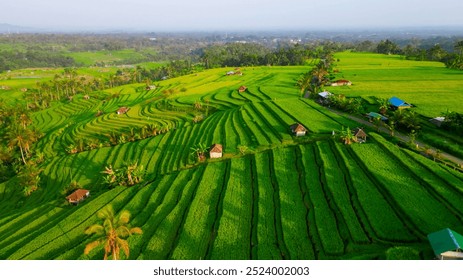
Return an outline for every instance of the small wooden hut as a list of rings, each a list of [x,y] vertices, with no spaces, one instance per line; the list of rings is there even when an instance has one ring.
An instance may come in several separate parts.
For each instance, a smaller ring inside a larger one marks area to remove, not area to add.
[[[82,189],[78,189],[66,197],[66,200],[71,204],[77,205],[78,204],[82,201],[89,196],[90,193],[89,190]]]
[[[210,158],[221,158],[223,155],[223,146],[220,144],[213,144],[210,149],[209,151],[210,155]]]
[[[125,114],[128,112],[129,108],[127,107],[120,107],[117,111],[117,113],[118,115]]]
[[[358,143],[362,143],[366,142],[366,139],[367,135],[362,128],[357,128],[353,130],[352,129],[353,140]]]
[[[307,132],[307,130],[304,126],[299,123],[296,123],[290,126],[291,131],[294,135],[298,137],[301,136],[305,136]]]

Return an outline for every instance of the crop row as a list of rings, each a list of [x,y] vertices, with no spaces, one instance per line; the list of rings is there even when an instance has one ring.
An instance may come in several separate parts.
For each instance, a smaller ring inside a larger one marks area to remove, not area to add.
[[[284,258],[293,259],[314,259],[314,254],[308,233],[307,214],[309,205],[305,205],[300,186],[300,175],[295,165],[295,153],[294,149],[273,149],[274,160],[273,162],[279,193],[281,213],[281,222],[283,230],[284,241],[290,255]]]
[[[349,191],[348,180],[342,169],[339,165],[338,160],[330,147],[329,142],[317,142],[318,151],[323,164],[324,175],[328,189],[332,196],[337,207],[340,211],[354,242],[359,243],[368,243],[369,239],[364,231],[354,208],[353,207],[353,202],[352,195]]]
[[[433,172],[429,172],[429,170],[406,155],[397,147],[392,145],[383,138],[376,134],[372,134],[371,137],[377,141],[385,150],[395,157],[402,167],[410,172],[410,174],[415,174],[415,180],[419,182],[434,199],[440,202],[440,204],[444,205],[461,220],[462,215],[461,204],[462,202],[460,197],[461,193],[454,189],[454,186],[450,185],[444,180],[442,179]]]
[[[431,232],[447,227],[451,227],[460,223],[450,211],[433,197],[429,193],[424,186],[419,183],[410,171],[402,168],[399,163],[397,158],[390,155],[377,145],[370,144],[368,145],[353,145],[353,150],[365,165],[367,169],[382,185],[391,197],[408,216],[413,227],[424,236]],[[433,217],[439,217],[439,219],[431,218]]]
[[[159,244],[154,243],[157,230],[159,226],[173,210],[178,204],[182,196],[184,189],[194,172],[194,170],[186,170],[188,171],[183,171],[176,174],[169,175],[171,178],[168,183],[160,181],[158,186],[162,191],[156,196],[152,196],[153,201],[151,201],[150,207],[153,211],[147,211],[144,209],[139,215],[147,217],[147,218],[142,226],[143,235],[133,237],[133,256],[130,258],[137,258],[139,253],[146,254],[152,258],[157,252]],[[151,208],[155,205],[155,208]]]
[[[323,250],[327,255],[339,255],[343,253],[345,248],[345,245],[341,237],[336,216],[333,209],[330,206],[326,196],[325,183],[322,179],[323,174],[322,163],[317,157],[313,145],[307,146],[300,146],[301,152],[304,156],[302,158],[303,168],[305,171],[305,183],[308,190],[313,214],[313,219],[309,219],[309,221],[314,221],[309,226],[309,230],[315,230],[320,239]]]
[[[350,153],[350,149],[340,145],[336,145],[337,150],[347,169],[350,175],[352,184],[363,213],[365,213],[366,216],[375,236],[381,240],[390,241],[412,241],[416,239],[407,229],[402,221],[388,202],[384,197],[379,189],[377,189],[382,187],[374,184],[369,177],[367,171],[360,166],[358,160],[352,157]]]
[[[95,212],[102,208],[110,201],[114,201],[116,197],[123,193],[127,189],[115,189],[99,196],[90,203],[84,204],[72,213],[61,220],[53,227],[32,239],[25,245],[16,251],[7,258],[12,259],[21,259],[25,258],[32,259],[51,259],[51,256],[62,250],[70,245],[70,242],[78,243],[82,241],[84,229],[94,221],[94,216]]]
[[[201,166],[191,174],[184,183],[182,191],[177,199],[177,202],[174,209],[163,219],[152,236],[139,258],[146,259],[167,259],[175,246],[182,225],[184,221],[192,200],[194,198],[198,184],[202,177],[205,167]]]
[[[252,194],[252,182],[250,168],[250,163],[248,158],[239,158],[231,162],[229,178],[225,189],[225,193],[221,202],[222,206],[222,212],[220,218],[219,224],[211,255],[211,259],[228,259],[232,260],[241,259],[243,260],[250,259],[251,245],[251,230],[252,208],[253,199]]]
[[[270,170],[272,170],[270,165],[274,166],[270,156],[270,152],[255,154],[256,172],[257,178],[255,179],[258,187],[258,216],[257,218],[258,222],[256,230],[257,230],[257,255],[258,259],[282,259],[283,257],[282,251],[285,251],[284,245],[283,236],[281,225],[281,221],[278,192],[277,192],[275,184],[271,179],[276,175]]]
[[[205,170],[201,181],[197,187],[196,194],[192,201],[180,234],[178,238],[177,244],[171,255],[172,259],[204,259],[206,256],[210,247],[210,242],[214,235],[214,224],[218,218],[218,210],[220,201],[220,197],[223,190],[224,180],[224,170],[229,170],[229,162],[219,162],[217,163],[208,164]]]

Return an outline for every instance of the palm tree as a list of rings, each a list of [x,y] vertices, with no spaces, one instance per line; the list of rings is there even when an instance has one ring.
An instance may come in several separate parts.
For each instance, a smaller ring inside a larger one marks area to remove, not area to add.
[[[31,164],[27,165],[23,168],[21,170],[18,175],[19,180],[19,184],[23,187],[23,192],[25,196],[29,196],[30,194],[38,189],[38,187],[40,180],[40,175],[43,170],[36,165],[36,164],[32,162]]]
[[[149,131],[147,132],[153,136],[156,136],[159,132],[159,127],[155,124],[149,124],[146,126],[146,130]]]
[[[138,162],[133,162],[135,163],[128,164],[126,167],[125,172],[127,176],[127,185],[131,186],[140,182],[141,182],[144,171],[143,169],[143,165],[138,166]]]
[[[392,119],[390,119],[388,123],[387,125],[386,123],[386,126],[389,130],[390,131],[390,135],[393,137],[395,133],[396,124],[394,120]]]
[[[105,179],[106,183],[110,184],[111,185],[117,182],[117,175],[116,170],[113,169],[112,165],[110,165],[108,166],[110,167],[106,166],[104,171],[103,171],[100,173],[106,174]]]
[[[19,117],[19,122],[22,126],[25,130],[27,126],[32,123],[32,121],[30,117],[26,113],[22,113]]]
[[[301,96],[303,96],[305,92],[306,92],[309,87],[311,83],[312,78],[312,74],[309,72],[307,72],[307,73],[301,76],[297,82],[297,86],[300,88]]]
[[[373,118],[373,123],[375,127],[377,132],[379,132],[380,131],[380,127],[382,123],[381,117],[380,116],[376,116],[378,117]]]
[[[329,83],[328,75],[329,73],[325,66],[324,62],[320,62],[311,70],[310,74],[312,75],[312,79],[311,83],[316,85],[317,87],[321,87],[325,85],[328,81]]]
[[[114,213],[113,207],[109,206],[97,213],[99,219],[103,220],[103,224],[96,224],[89,226],[84,233],[89,235],[94,234],[99,238],[87,244],[84,250],[84,254],[88,255],[93,250],[103,243],[104,255],[104,260],[107,260],[111,254],[113,260],[120,259],[120,250],[122,250],[127,258],[129,257],[129,245],[126,239],[133,234],[143,234],[142,229],[139,227],[130,228],[128,224],[130,219],[130,211],[124,210],[116,217]]]
[[[384,115],[388,112],[387,111],[389,105],[389,101],[386,99],[382,98],[378,98],[377,101],[379,105],[379,113],[383,115]]]
[[[8,145],[9,148],[12,149],[16,147],[19,147],[21,153],[21,157],[24,164],[27,165],[26,159],[25,159],[29,151],[32,140],[33,142],[32,135],[27,129],[23,129],[22,127],[18,125],[13,125],[7,133]]]
[[[109,138],[109,142],[113,145],[117,145],[118,143],[118,136],[115,131],[110,131],[110,133],[106,135],[108,136],[107,137]]]
[[[192,153],[192,155],[196,155],[198,161],[203,161],[206,159],[205,154],[207,152],[208,148],[204,145],[201,143],[195,146],[196,147],[191,147]]]
[[[195,101],[193,105],[194,109],[198,110],[198,111],[202,109],[202,105],[200,101]]]
[[[341,133],[341,139],[344,143],[344,144],[348,145],[352,144],[352,140],[353,141],[355,137],[352,133],[351,129],[348,127],[345,131],[343,126]]]
[[[458,56],[461,63],[463,60],[463,39],[462,41],[458,41],[454,46],[455,50],[458,52]]]

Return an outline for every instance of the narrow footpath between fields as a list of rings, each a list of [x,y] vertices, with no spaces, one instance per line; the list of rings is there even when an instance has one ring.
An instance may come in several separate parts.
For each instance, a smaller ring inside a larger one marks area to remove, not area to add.
[[[374,124],[364,119],[354,116],[350,115],[346,113],[331,109],[327,107],[328,110],[341,116],[345,117],[369,127],[376,129]],[[463,168],[463,160],[450,154],[443,152],[439,152],[441,159],[445,159],[450,161],[454,163]],[[406,143],[410,142],[410,137],[397,132],[395,131],[394,136]],[[424,149],[427,145],[419,141],[414,141],[418,148]],[[386,127],[379,127],[380,132],[389,134],[390,132]],[[430,150],[431,154],[436,155],[437,149],[428,146]]]

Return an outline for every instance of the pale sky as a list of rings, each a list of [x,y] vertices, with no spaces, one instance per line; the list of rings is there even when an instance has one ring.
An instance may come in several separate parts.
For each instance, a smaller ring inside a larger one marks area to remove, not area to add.
[[[364,28],[395,27],[463,26],[463,0],[457,0],[227,0],[150,0],[80,0],[76,1],[60,0],[3,0],[0,4],[0,23],[5,23],[28,27],[63,29],[137,29],[147,31],[209,31],[232,30],[271,30],[282,29],[287,30],[296,29],[300,30],[327,29],[337,28],[342,29],[360,27]]]

